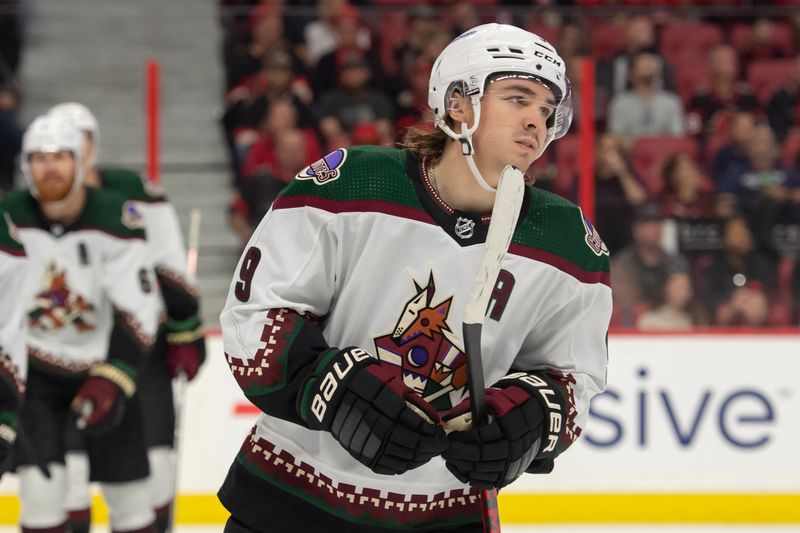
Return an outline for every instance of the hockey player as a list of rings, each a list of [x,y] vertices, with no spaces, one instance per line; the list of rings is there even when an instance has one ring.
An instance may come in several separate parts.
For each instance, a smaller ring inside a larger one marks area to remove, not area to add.
[[[29,366],[25,397],[19,419],[20,430],[27,435],[28,447],[17,442],[12,451],[20,482],[22,532],[67,532],[67,515],[65,507],[64,430],[70,418],[84,432],[92,480],[98,481],[110,510],[112,532],[155,532],[155,517],[150,501],[148,480],[149,468],[138,401],[135,397],[137,370],[155,339],[160,306],[154,270],[146,254],[144,224],[137,207],[115,195],[84,187],[82,163],[83,135],[70,121],[46,116],[35,119],[23,136],[22,169],[31,189],[7,194],[0,204],[28,254],[28,273],[38,284],[34,297],[16,303],[27,313]]]
[[[27,359],[25,349],[25,339],[24,314],[18,304],[20,296],[25,294],[27,283],[25,273],[26,259],[23,245],[13,237],[4,214],[0,210],[0,307],[3,311],[0,315],[0,478],[10,467],[10,450],[16,438],[18,410],[24,391],[24,381],[27,369]]]
[[[148,243],[148,254],[153,262],[166,311],[167,319],[157,338],[156,344],[139,375],[138,390],[144,421],[151,472],[151,495],[160,533],[167,531],[175,491],[175,461],[173,455],[175,420],[172,379],[182,375],[191,382],[205,358],[205,337],[199,313],[199,302],[194,280],[188,271],[184,242],[177,213],[162,191],[131,171],[97,167],[100,136],[99,126],[95,116],[84,104],[70,102],[55,105],[48,114],[71,120],[84,133],[84,182],[88,186],[112,191],[134,202],[144,217]],[[88,482],[86,454],[75,432],[71,432],[67,456],[68,504],[72,533],[87,533],[90,525],[90,487]]]
[[[526,472],[549,473],[556,458],[577,438],[587,419],[590,398],[605,387],[607,357],[605,338],[612,308],[607,249],[579,208],[564,199],[532,187],[525,188],[521,216],[488,308],[481,341],[490,425],[476,429],[465,422],[469,408],[466,365],[460,325],[480,258],[500,173],[507,164],[526,170],[553,140],[564,135],[571,121],[570,87],[561,58],[546,40],[513,26],[490,24],[470,29],[447,46],[433,66],[428,98],[438,130],[409,134],[404,150],[374,147],[341,148],[299,172],[258,226],[239,262],[221,318],[226,359],[245,396],[264,412],[239,452],[218,494],[230,514],[225,532],[299,532],[322,526],[326,532],[481,531],[479,488],[504,487]]]

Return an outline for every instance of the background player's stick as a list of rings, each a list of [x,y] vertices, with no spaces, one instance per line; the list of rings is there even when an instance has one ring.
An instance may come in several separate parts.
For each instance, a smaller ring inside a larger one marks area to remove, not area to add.
[[[185,372],[181,371],[177,376],[173,390],[174,398],[174,409],[175,415],[173,441],[174,458],[173,479],[173,488],[175,496],[177,496],[179,453],[180,436],[182,415],[184,408],[186,384],[188,380]],[[190,219],[188,236],[187,263],[187,271],[191,280],[194,281],[197,271],[199,240],[199,236],[201,217],[199,209],[193,208],[190,213]],[[169,509],[169,517],[167,523],[167,532],[174,531],[176,501],[174,499]]]
[[[508,249],[518,218],[524,192],[524,177],[522,172],[512,166],[506,166],[501,174],[486,240],[485,248],[464,314],[463,333],[465,352],[468,364],[469,386],[473,427],[479,427],[487,423],[487,417],[481,347],[481,336],[484,316],[501,267],[503,257]],[[497,494],[495,489],[481,490],[483,528],[486,533],[500,533],[499,511],[497,504]]]

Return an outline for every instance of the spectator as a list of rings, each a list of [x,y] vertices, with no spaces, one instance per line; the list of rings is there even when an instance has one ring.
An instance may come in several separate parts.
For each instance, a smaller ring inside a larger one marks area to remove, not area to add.
[[[319,0],[317,7],[318,18],[306,25],[304,32],[306,47],[306,55],[304,59],[307,68],[313,69],[322,57],[334,51],[340,44],[340,33],[336,26],[344,19],[358,20],[358,9],[348,4],[347,0]],[[367,28],[358,26],[356,39],[359,49],[368,50],[371,46],[370,32]]]
[[[432,64],[423,58],[419,58],[414,69],[407,78],[408,87],[399,93],[396,100],[397,118],[395,122],[395,130],[398,138],[403,138],[409,127],[418,125],[428,111],[428,85]]]
[[[284,38],[283,29],[283,20],[279,9],[263,10],[261,16],[255,18],[250,35],[243,36],[229,44],[225,52],[225,58],[227,89],[232,89],[260,71],[265,59],[272,51],[279,50],[292,54],[291,44]]]
[[[274,174],[278,173],[277,167],[278,155],[277,138],[281,132],[298,129],[299,126],[295,108],[289,100],[278,100],[271,106],[260,135],[247,152],[242,172],[244,183],[251,175],[267,173]],[[299,130],[305,139],[304,145],[307,151],[302,161],[316,161],[322,156],[320,143],[314,131],[306,128],[300,128]]]
[[[349,135],[358,123],[374,123],[380,134],[381,142],[387,145],[392,139],[393,106],[385,95],[368,87],[370,71],[363,57],[359,54],[350,54],[343,59],[339,79],[339,87],[322,95],[319,105],[320,126],[324,139],[329,147],[350,145]]]
[[[633,243],[611,258],[611,276],[614,289],[614,321],[616,325],[630,327],[635,326],[638,314],[645,309],[656,306],[662,299],[662,289],[669,275],[675,272],[688,272],[688,263],[682,255],[666,253],[661,243],[663,216],[659,205],[654,203],[645,203],[637,209],[633,227]]]
[[[369,83],[375,88],[383,88],[384,73],[379,54],[371,53],[371,41],[363,42],[363,27],[356,7],[348,6],[336,20],[334,28],[337,36],[337,44],[335,48],[320,58],[314,68],[310,70],[312,89],[316,95],[320,95],[329,89],[343,67],[343,63],[350,57],[360,57],[366,65],[370,72]]]
[[[714,216],[714,195],[712,186],[702,173],[699,166],[693,157],[687,153],[681,152],[670,156],[664,164],[664,189],[662,193],[661,204],[665,217],[690,218],[710,218]]]
[[[747,72],[748,66],[755,61],[786,58],[786,51],[774,40],[774,24],[770,19],[764,18],[759,18],[753,24],[751,30],[751,37],[749,42],[745,49],[739,51],[740,54],[743,72]]]
[[[697,285],[709,314],[718,326],[741,326],[758,327],[767,325],[769,317],[769,300],[775,289],[776,283],[776,269],[767,258],[755,249],[752,235],[745,219],[739,216],[730,218],[725,224],[723,231],[723,249],[711,255],[708,265],[700,265]]]
[[[779,156],[779,148],[772,130],[765,124],[756,127],[749,143],[746,148],[747,160],[745,167],[732,169],[721,176],[717,188],[717,211],[724,216],[729,216],[739,209],[752,216],[757,212],[772,208],[775,203],[781,204],[789,198],[789,176],[786,170],[782,167]]]
[[[597,150],[595,163],[596,225],[612,255],[632,242],[631,229],[635,208],[647,201],[647,193],[645,188],[633,173],[629,162],[624,154],[622,144],[618,136],[608,133],[601,136],[597,143]]]
[[[641,137],[667,135],[679,136],[685,134],[685,123],[682,105],[677,95],[658,88],[656,75],[659,67],[657,57],[647,52],[641,52],[632,59],[630,75],[632,89],[618,94],[610,102],[608,113],[609,131],[626,137],[627,141],[632,142]]]
[[[789,81],[774,94],[769,103],[766,112],[770,125],[778,138],[782,143],[792,129],[797,129],[800,125],[800,54],[795,60],[793,73]]]
[[[700,303],[694,297],[694,293],[690,276],[685,272],[680,271],[669,274],[663,289],[662,301],[658,306],[642,313],[637,322],[637,328],[645,330],[666,329],[689,329],[693,327],[708,325],[705,312]]]
[[[655,30],[651,19],[645,15],[633,17],[626,26],[626,41],[625,48],[619,51],[610,59],[598,65],[598,97],[601,102],[608,102],[615,96],[632,89],[631,76],[632,64],[635,57],[644,51],[651,54],[656,64],[654,75],[654,89],[675,90],[669,63],[658,53]]]
[[[719,45],[710,52],[708,57],[709,79],[709,87],[701,90],[692,96],[687,107],[689,121],[693,126],[692,133],[700,134],[705,139],[715,135],[719,135],[727,129],[733,113],[737,111],[747,111],[756,112],[759,108],[759,102],[747,84],[741,80],[740,72],[739,57],[735,49],[728,45]]]
[[[235,197],[229,213],[229,221],[233,230],[240,236],[241,242],[244,247],[255,229],[269,209],[272,203],[284,187],[305,165],[307,161],[307,138],[302,131],[295,129],[288,129],[278,133],[275,140],[276,154],[276,160],[273,172],[261,172],[250,177],[243,182],[240,194]]]
[[[747,153],[748,147],[754,136],[756,125],[754,115],[748,111],[737,111],[732,116],[729,127],[729,143],[723,146],[715,155],[712,164],[711,177],[716,187],[725,178],[723,177],[733,173],[743,172],[749,164]]]
[[[13,0],[0,0],[0,86],[12,83],[16,79],[21,57],[22,37],[22,32],[20,26],[20,16],[17,9],[22,9],[21,2]]]
[[[20,153],[23,130],[16,117],[18,102],[17,91],[10,85],[0,85],[0,197],[6,192],[13,189],[17,155]]]
[[[398,70],[398,77],[401,82],[405,76],[412,75],[425,48],[439,30],[436,18],[436,11],[428,4],[418,4],[410,9],[408,17],[408,29],[407,36],[396,45],[393,53]]]

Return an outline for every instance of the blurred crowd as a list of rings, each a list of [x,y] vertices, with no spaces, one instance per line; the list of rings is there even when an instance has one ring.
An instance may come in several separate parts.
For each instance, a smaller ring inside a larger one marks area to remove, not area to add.
[[[0,0],[0,195],[12,187],[16,168],[16,158],[21,148],[21,142],[23,129],[17,117],[20,100],[19,70],[22,44],[22,23],[19,0]]]
[[[522,7],[503,2],[443,0],[428,3],[376,2],[354,5],[344,0],[322,0],[299,7],[274,0],[224,2],[226,93],[224,125],[234,169],[236,196],[231,211],[231,221],[245,242],[279,190],[300,168],[336,147],[367,143],[389,145],[399,140],[409,125],[426,121],[427,82],[434,58],[451,38],[475,24],[493,21],[511,22],[537,33],[554,43],[565,60],[578,102],[582,84],[582,58],[595,61],[595,121],[597,140],[594,159],[597,227],[612,253],[612,282],[616,299],[612,326],[651,329],[677,329],[708,326],[760,327],[797,325],[800,296],[800,268],[794,258],[800,246],[800,68],[798,20],[790,15],[757,18],[754,10],[736,12],[741,2],[718,2],[732,7],[728,12],[678,9],[694,2],[662,2],[660,9],[607,11],[598,16],[574,8],[612,2],[579,1],[570,8]],[[578,105],[572,134],[560,140],[529,170],[538,185],[573,200],[577,199],[581,109]]]
[[[552,42],[566,61],[577,106],[571,134],[555,143],[529,171],[538,186],[576,201],[578,194],[580,103],[584,58],[595,64],[595,104],[591,114],[597,133],[594,157],[596,225],[611,252],[615,308],[612,326],[669,329],[710,326],[754,327],[798,325],[800,315],[800,193],[800,17],[790,9],[791,0],[767,3],[742,0],[674,0],[661,2],[592,0],[518,2],[503,0],[364,0],[352,3],[345,0],[220,0],[221,50],[225,72],[223,128],[232,166],[230,223],[244,244],[281,189],[300,169],[338,147],[360,144],[390,145],[400,140],[411,125],[428,124],[427,83],[434,59],[454,36],[477,24],[494,21],[512,23],[535,32]],[[20,98],[18,76],[21,39],[20,22],[13,8],[19,0],[0,0],[0,190],[11,186],[21,129],[15,117]]]

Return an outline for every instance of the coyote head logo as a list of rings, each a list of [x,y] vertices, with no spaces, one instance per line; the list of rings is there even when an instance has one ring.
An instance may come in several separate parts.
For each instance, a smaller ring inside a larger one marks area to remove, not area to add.
[[[395,365],[402,374],[405,384],[414,390],[440,410],[448,409],[462,399],[466,392],[467,378],[466,360],[463,351],[454,344],[450,338],[451,330],[447,322],[452,301],[450,297],[436,303],[434,298],[436,289],[432,271],[425,286],[414,281],[414,294],[405,304],[391,334],[384,335],[374,339],[377,355],[382,361]]]

